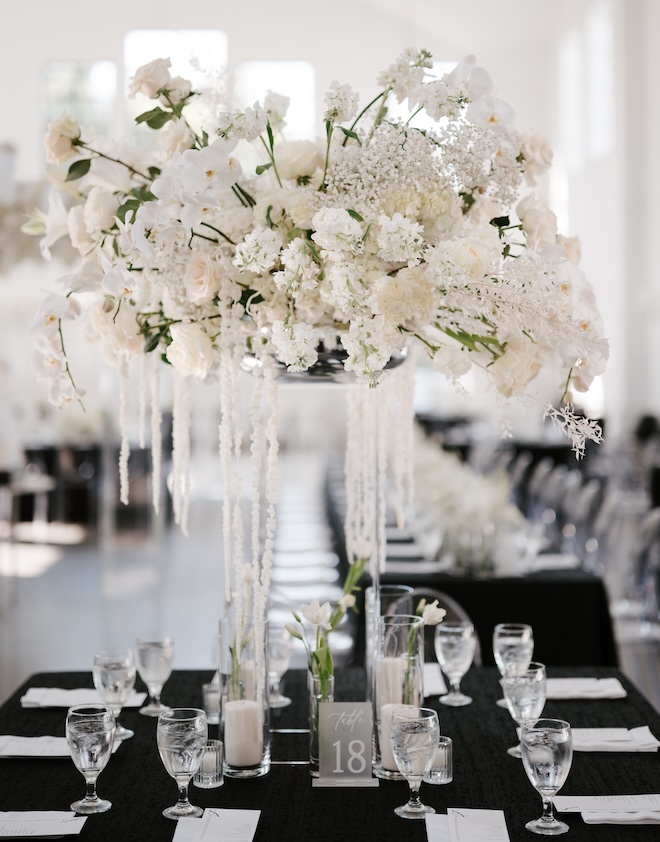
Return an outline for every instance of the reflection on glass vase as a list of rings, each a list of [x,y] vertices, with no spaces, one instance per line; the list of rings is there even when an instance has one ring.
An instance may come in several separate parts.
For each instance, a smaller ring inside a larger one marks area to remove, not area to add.
[[[242,778],[261,777],[270,771],[270,732],[268,694],[268,623],[253,625],[248,617],[231,614],[220,620],[219,648],[221,707],[221,719],[220,726],[224,742],[224,776]]]
[[[309,673],[309,697],[310,701],[309,714],[310,745],[309,752],[310,774],[314,777],[319,777],[319,759],[320,755],[319,740],[319,705],[324,702],[334,702],[334,687],[335,679],[334,675],[328,676],[323,679]]]
[[[372,692],[374,719],[373,771],[378,778],[403,780],[391,749],[390,735],[392,714],[395,709],[406,705],[419,706],[423,699],[423,622],[421,617],[410,615],[389,615],[377,618],[377,632],[375,662],[372,677]]]

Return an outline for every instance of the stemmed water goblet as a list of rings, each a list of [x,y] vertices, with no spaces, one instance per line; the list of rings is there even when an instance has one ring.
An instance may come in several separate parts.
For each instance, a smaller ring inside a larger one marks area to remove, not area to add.
[[[269,657],[268,664],[269,695],[268,700],[270,708],[278,708],[287,706],[291,704],[291,699],[283,695],[280,691],[280,684],[282,677],[289,667],[291,656],[292,643],[291,636],[286,628],[269,625],[268,638]]]
[[[191,804],[188,797],[188,791],[190,780],[199,768],[206,745],[208,734],[207,718],[203,710],[195,708],[174,708],[160,712],[157,727],[157,745],[162,762],[169,775],[176,781],[179,792],[177,803],[163,810],[164,816],[175,820],[184,817],[200,817],[203,813],[203,809]]]
[[[439,733],[439,721],[436,713],[433,709],[410,706],[403,708],[397,708],[393,711],[390,731],[392,751],[399,770],[409,783],[410,795],[407,803],[396,808],[394,812],[401,817],[407,819],[423,819],[426,813],[435,813],[435,809],[422,803],[419,792],[422,780],[428,773],[432,765],[438,745]]]
[[[160,696],[164,685],[171,675],[174,652],[174,638],[167,634],[162,635],[138,635],[136,643],[137,669],[148,690],[149,696],[147,703],[138,712],[146,716],[157,717],[162,712],[170,709],[161,703]]]
[[[529,780],[542,797],[543,809],[541,818],[527,822],[525,826],[529,831],[543,835],[559,835],[568,831],[570,826],[554,817],[553,799],[565,782],[571,767],[573,750],[571,727],[567,721],[552,719],[532,719],[524,721],[521,728],[522,762]]]
[[[500,681],[508,709],[515,722],[520,726],[526,720],[536,718],[540,716],[546,701],[546,674],[545,665],[537,662],[531,662],[527,670],[518,674],[506,675]],[[521,758],[521,744],[508,748],[507,753],[514,757]]]
[[[529,624],[513,623],[500,623],[495,626],[493,634],[493,653],[495,662],[502,676],[522,672],[528,668],[533,656],[534,641],[532,628]],[[498,706],[507,708],[506,700],[502,698],[497,701]]]
[[[436,656],[439,664],[449,681],[452,690],[446,695],[439,698],[440,703],[449,706],[463,706],[471,703],[472,699],[460,691],[460,684],[461,680],[472,664],[476,647],[475,629],[472,623],[465,621],[443,622],[437,625],[434,640]]]
[[[86,793],[83,799],[73,802],[70,806],[74,812],[85,815],[105,812],[113,806],[110,801],[99,798],[96,791],[96,782],[100,772],[106,767],[113,747],[115,728],[114,714],[103,705],[79,705],[68,709],[65,726],[66,738],[74,765],[82,773],[86,783]]]
[[[116,724],[114,738],[118,740],[124,740],[134,736],[134,732],[122,726],[118,721],[122,708],[135,685],[136,669],[132,651],[128,649],[116,649],[97,652],[94,657],[93,670],[93,679],[95,687],[105,705],[110,709],[115,718]]]

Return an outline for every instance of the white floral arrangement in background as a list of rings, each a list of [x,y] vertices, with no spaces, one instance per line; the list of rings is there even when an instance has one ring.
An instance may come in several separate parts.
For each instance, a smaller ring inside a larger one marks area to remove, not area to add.
[[[152,450],[157,475],[160,452],[159,362],[164,358],[174,375],[174,504],[178,520],[186,522],[189,392],[191,380],[219,383],[222,479],[234,482],[230,459],[240,450],[233,407],[240,364],[249,352],[264,376],[252,406],[253,420],[263,402],[272,409],[276,399],[274,359],[293,373],[314,369],[321,348],[341,348],[345,370],[367,386],[379,384],[391,359],[416,346],[427,352],[435,369],[455,383],[474,366],[487,373],[497,396],[522,398],[541,369],[555,364],[559,373],[558,405],[542,407],[570,436],[579,455],[587,439],[601,440],[598,425],[571,412],[572,392],[585,390],[603,369],[609,352],[593,291],[578,266],[579,243],[558,233],[556,218],[539,194],[528,191],[551,164],[552,152],[539,135],[515,131],[511,106],[496,98],[490,75],[470,56],[445,75],[435,76],[431,53],[409,48],[377,78],[380,92],[362,108],[352,87],[334,81],[325,97],[322,140],[290,140],[286,133],[287,98],[273,93],[243,111],[222,110],[211,101],[206,126],[188,122],[186,106],[201,98],[186,80],[171,75],[169,59],[156,59],[140,68],[130,83],[130,96],[147,96],[153,105],[136,119],[158,132],[155,149],[88,137],[74,117],[64,115],[49,126],[45,141],[52,185],[47,213],[38,214],[25,228],[41,233],[44,256],[59,238],[67,236],[82,258],[80,267],[62,279],[63,292],[46,297],[34,323],[35,369],[56,406],[81,399],[83,391],[67,361],[64,336],[80,322],[103,345],[104,357],[120,371],[119,412],[124,433],[121,451],[122,499],[127,499],[129,367],[139,361],[150,389]],[[266,498],[270,515],[266,556],[272,544],[276,470],[275,412],[269,409],[264,453],[252,437],[255,485],[266,460]],[[224,516],[226,546],[242,527],[238,509],[227,504]],[[408,403],[399,418],[413,419],[409,373],[398,390]],[[394,99],[410,109],[407,120],[389,119],[388,104]],[[353,535],[358,543],[373,515],[373,506],[360,516]],[[246,143],[261,163],[242,166]],[[369,500],[374,495],[356,481],[353,495]],[[402,460],[411,454],[410,444],[398,448]],[[354,411],[348,425],[360,426]]]

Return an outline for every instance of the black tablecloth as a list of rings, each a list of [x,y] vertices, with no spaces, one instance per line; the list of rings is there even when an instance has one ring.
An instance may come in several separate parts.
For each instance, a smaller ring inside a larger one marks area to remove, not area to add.
[[[378,840],[382,842],[425,842],[425,823],[400,820],[392,810],[408,796],[405,782],[380,782],[378,788],[313,788],[306,765],[273,765],[267,777],[251,780],[226,780],[221,789],[200,790],[191,785],[191,800],[203,807],[261,809],[255,842]],[[504,810],[512,842],[532,839],[523,823],[540,815],[541,800],[527,780],[520,761],[507,756],[506,749],[515,742],[515,726],[508,713],[495,705],[499,689],[495,668],[471,669],[462,685],[475,700],[471,706],[452,710],[431,702],[440,714],[441,730],[454,739],[454,782],[442,787],[422,785],[422,799],[444,813],[448,806]],[[130,709],[123,712],[120,721],[135,730],[135,737],[122,744],[98,779],[98,794],[114,802],[110,812],[88,818],[79,839],[97,842],[157,842],[172,839],[176,826],[160,812],[176,800],[176,787],[163,768],[156,747],[156,722]],[[71,801],[83,795],[85,781],[69,759],[1,759],[0,764],[0,810],[67,810]],[[656,753],[576,753],[563,795],[634,794],[659,792],[660,756]],[[616,669],[550,669],[550,675],[618,676],[630,694],[623,700],[546,702],[545,715],[567,718],[575,726],[638,726],[648,724],[660,738],[660,717],[640,694]],[[0,709],[0,734],[63,735],[65,711],[61,709],[21,709],[19,698],[29,686],[72,687],[93,686],[88,673],[47,673],[32,676]],[[658,827],[586,826],[577,814],[565,815],[571,829],[567,840],[603,842],[658,842]],[[294,699],[294,705],[273,712],[272,729],[306,727],[305,672],[293,670],[284,677],[284,688]],[[176,706],[199,705],[202,683],[210,677],[209,672],[175,671],[163,691],[163,701]],[[306,735],[274,733],[273,754],[275,761],[306,760]],[[337,674],[336,700],[363,700],[364,674],[360,669],[348,669]]]
[[[480,578],[448,575],[440,573],[415,573],[412,561],[408,573],[386,573],[380,578],[383,584],[406,584],[421,588],[436,588],[454,598],[470,615],[480,639],[484,664],[493,665],[492,638],[494,626],[502,622],[530,623],[534,631],[534,659],[549,665],[587,665],[618,666],[617,654],[605,586],[600,578],[578,570],[546,571],[523,576]]]

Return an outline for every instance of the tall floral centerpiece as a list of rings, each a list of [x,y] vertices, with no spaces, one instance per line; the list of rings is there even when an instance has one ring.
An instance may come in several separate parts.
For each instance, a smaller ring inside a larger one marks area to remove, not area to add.
[[[174,381],[173,429],[174,513],[185,530],[187,521],[190,390],[194,382],[215,382],[220,406],[220,469],[225,487],[223,516],[228,599],[243,588],[244,570],[251,570],[256,616],[265,611],[274,538],[277,452],[276,376],[282,368],[291,373],[312,371],[328,349],[340,351],[344,370],[366,387],[348,390],[347,541],[350,560],[370,555],[372,572],[382,561],[387,434],[395,432],[396,507],[402,513],[411,499],[413,364],[384,374],[392,359],[424,351],[440,374],[455,382],[474,367],[483,372],[497,399],[523,399],[539,371],[552,365],[558,373],[558,403],[540,408],[568,433],[579,455],[587,438],[600,440],[598,425],[572,412],[572,393],[586,389],[604,367],[608,350],[592,288],[579,268],[579,243],[558,233],[556,217],[533,187],[551,162],[551,150],[539,135],[516,131],[511,107],[496,97],[490,75],[469,56],[446,74],[436,74],[430,52],[409,48],[378,76],[379,90],[363,105],[350,85],[333,81],[325,97],[321,138],[315,141],[289,139],[286,126],[287,98],[273,93],[243,111],[230,110],[170,72],[170,60],[159,58],[140,68],[130,83],[130,96],[152,100],[136,121],[154,129],[154,148],[93,137],[70,115],[51,123],[45,139],[52,188],[47,212],[38,214],[26,227],[42,233],[42,253],[65,236],[81,255],[80,267],[62,279],[62,292],[45,297],[34,322],[35,370],[56,406],[83,399],[84,388],[64,350],[68,331],[86,329],[102,346],[104,358],[118,369],[122,442],[120,458],[121,498],[127,500],[129,370],[141,366],[141,400],[151,403],[151,443],[157,487],[161,446],[160,372],[163,360]],[[251,563],[243,560],[240,476],[235,461],[245,449],[251,452],[253,495]],[[250,407],[253,434],[244,442],[235,402],[242,364],[255,374]],[[187,117],[191,101],[208,104],[203,126]],[[392,102],[407,103],[407,117],[393,119],[388,108]],[[262,505],[267,509],[265,545],[258,540]]]

